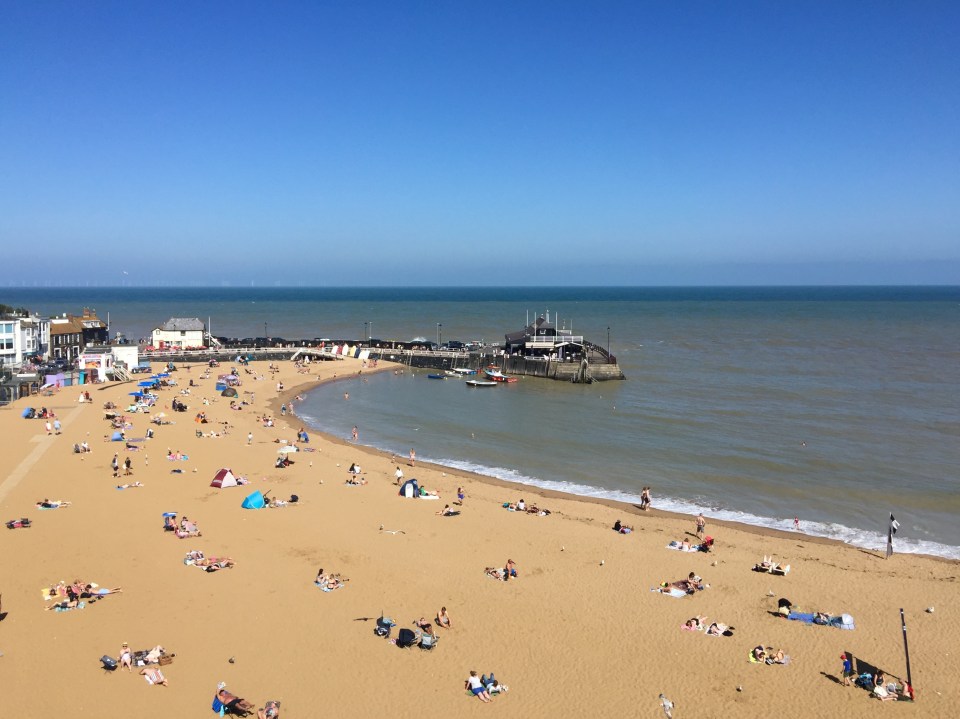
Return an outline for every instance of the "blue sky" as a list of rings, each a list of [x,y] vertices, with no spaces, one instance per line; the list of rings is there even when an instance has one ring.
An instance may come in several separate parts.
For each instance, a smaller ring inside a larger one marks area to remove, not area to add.
[[[180,278],[184,284],[351,284],[420,285],[960,283],[960,3],[920,2],[324,2],[3,3],[0,13],[0,233],[7,270],[0,283],[148,284]]]

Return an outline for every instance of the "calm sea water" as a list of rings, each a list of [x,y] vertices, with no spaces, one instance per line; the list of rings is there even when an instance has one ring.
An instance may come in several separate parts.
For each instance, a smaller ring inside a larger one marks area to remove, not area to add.
[[[960,558],[960,288],[500,288],[366,289],[296,288],[0,289],[0,301],[52,314],[90,306],[111,317],[111,329],[138,338],[171,316],[211,317],[214,334],[242,337],[270,336],[414,338],[498,341],[544,311],[599,345],[610,344],[629,380],[584,386],[527,378],[505,388],[467,389],[460,381],[430,381],[425,373],[385,374],[314,390],[297,409],[312,427],[343,436],[358,424],[362,443],[405,454],[412,446],[422,458],[521,482],[582,494],[637,501],[641,486],[652,485],[657,507],[788,529],[799,516],[804,531],[874,548],[884,546],[889,512],[901,522],[896,549]]]

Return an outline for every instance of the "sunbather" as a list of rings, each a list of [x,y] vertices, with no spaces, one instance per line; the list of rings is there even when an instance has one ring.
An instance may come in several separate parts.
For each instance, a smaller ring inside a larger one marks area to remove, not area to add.
[[[128,483],[121,485],[117,485],[117,489],[138,488],[144,486],[139,481],[132,483]]]
[[[37,502],[37,509],[56,509],[62,507],[70,507],[72,503],[70,501],[56,500],[50,500],[45,498],[41,501]]]
[[[619,533],[626,534],[630,533],[634,531],[632,526],[623,525],[619,519],[613,524],[613,530]]]
[[[465,682],[465,689],[470,691],[482,701],[486,703],[490,701],[490,695],[475,671],[470,671],[469,676]]]
[[[698,615],[687,620],[684,625],[684,628],[694,631],[698,631],[703,630],[705,621],[707,616]]]
[[[228,557],[202,557],[199,559],[194,560],[194,564],[208,572],[214,572],[226,568],[233,568],[235,565],[235,561]]]
[[[262,709],[259,709],[257,713],[258,719],[275,719],[279,717],[280,701],[269,700]]]
[[[448,614],[445,605],[438,613],[436,619],[438,626],[448,629],[451,628],[451,621]]]
[[[146,666],[141,669],[139,673],[144,676],[148,683],[152,685],[159,685],[168,686],[168,681],[159,668]]]
[[[705,633],[709,636],[721,636],[728,632],[732,630],[726,625],[722,623],[715,622],[710,624]]]
[[[119,668],[122,670],[125,666],[128,670],[128,672],[132,673],[132,656],[131,651],[127,642],[123,642],[119,658]]]
[[[449,504],[444,506],[444,508],[440,511],[435,513],[442,516],[456,516],[460,514],[460,512],[451,508]]]
[[[250,702],[233,694],[225,689],[225,684],[221,683],[218,687],[216,697],[223,705],[226,712],[232,714],[242,714],[254,712],[255,706]]]
[[[498,580],[503,581],[504,577],[504,571],[502,568],[492,567],[486,567],[484,571],[487,575],[492,577]]]

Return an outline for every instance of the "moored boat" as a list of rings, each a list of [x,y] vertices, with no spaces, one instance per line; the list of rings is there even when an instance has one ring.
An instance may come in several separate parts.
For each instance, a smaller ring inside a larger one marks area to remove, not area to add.
[[[469,387],[490,387],[497,386],[498,383],[496,381],[488,380],[470,379],[472,380],[466,380],[464,384],[465,384]]]
[[[430,379],[440,380],[444,380],[448,377],[444,374],[436,374],[432,373],[426,376]]]
[[[468,368],[454,368],[450,371],[459,375],[477,375],[477,370]]]
[[[512,383],[517,382],[517,378],[505,375],[498,370],[485,369],[484,373],[490,380],[501,383]]]

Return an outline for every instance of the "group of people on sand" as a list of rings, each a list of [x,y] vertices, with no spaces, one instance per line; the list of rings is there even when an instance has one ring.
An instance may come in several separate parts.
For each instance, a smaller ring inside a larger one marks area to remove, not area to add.
[[[164,518],[164,531],[173,532],[178,538],[197,537],[202,536],[196,523],[190,520],[185,515],[180,521],[178,525],[176,513],[168,513]]]
[[[697,615],[689,619],[684,623],[683,628],[689,631],[705,631],[706,635],[711,636],[731,636],[734,628],[720,622],[706,623],[707,617],[702,615]]]
[[[218,686],[213,706],[215,711],[232,715],[244,715],[251,714],[256,710],[258,719],[277,719],[280,715],[280,701],[270,700],[266,702],[263,708],[257,709],[254,704],[228,691],[225,683],[221,682]]]
[[[349,578],[345,578],[339,573],[326,573],[323,568],[319,568],[314,584],[322,589],[330,591],[341,588],[349,581]]]
[[[530,505],[528,506],[522,497],[517,503],[506,503],[502,506],[509,510],[533,515],[544,516],[551,514],[550,510],[540,508],[535,505]]]
[[[508,559],[505,566],[503,568],[497,567],[486,567],[485,572],[487,575],[501,581],[507,581],[512,578],[518,578],[517,565],[512,559]]]
[[[671,582],[663,581],[658,588],[659,592],[667,594],[671,593],[673,590],[678,589],[690,594],[709,588],[710,585],[703,582],[702,578],[695,574],[695,572],[690,572],[687,578]]]
[[[236,565],[233,559],[228,557],[206,557],[202,551],[198,550],[192,550],[185,555],[184,564],[191,565],[201,568],[207,572],[215,572],[224,569],[232,568]]]
[[[61,581],[46,590],[46,599],[56,599],[46,610],[65,609],[71,609],[76,607],[83,601],[88,600],[92,602],[111,594],[123,592],[122,587],[104,588],[90,582],[84,582],[76,578],[71,584]]]
[[[492,672],[488,675],[478,676],[476,671],[470,671],[464,685],[465,689],[485,703],[491,700],[492,695],[503,693],[508,691],[507,685],[501,685]]]
[[[349,476],[346,480],[346,484],[353,485],[364,485],[369,482],[362,476],[363,472],[361,466],[356,463],[352,463],[348,471]]]

